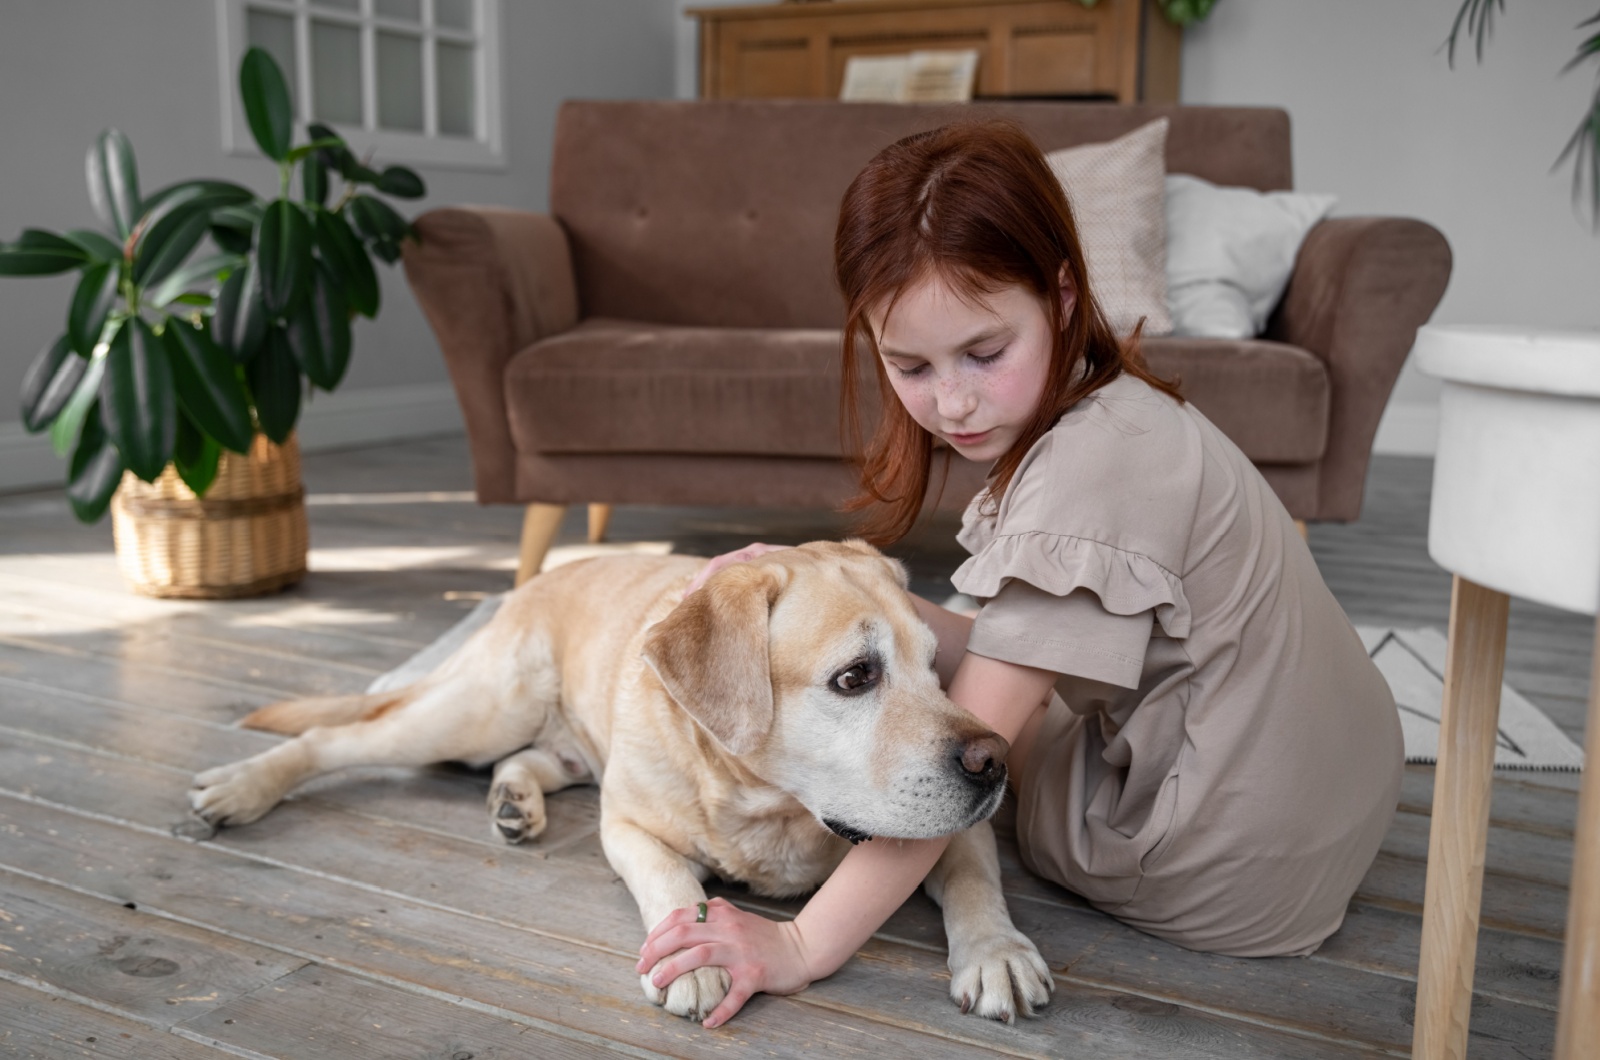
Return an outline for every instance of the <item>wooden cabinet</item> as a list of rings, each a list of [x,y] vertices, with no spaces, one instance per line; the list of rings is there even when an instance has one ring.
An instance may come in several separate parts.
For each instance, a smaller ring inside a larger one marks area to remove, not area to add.
[[[700,95],[704,98],[837,98],[850,56],[895,54],[920,50],[975,49],[979,52],[976,95],[991,97],[1099,97],[1124,102],[1175,102],[1178,96],[1181,31],[1162,16],[1152,0],[1099,0],[1090,8],[1075,0],[827,0],[815,2],[690,9],[700,24]]]

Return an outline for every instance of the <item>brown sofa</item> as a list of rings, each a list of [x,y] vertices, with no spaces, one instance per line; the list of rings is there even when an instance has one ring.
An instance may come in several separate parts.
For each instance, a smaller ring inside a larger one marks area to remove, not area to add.
[[[612,503],[833,507],[853,493],[856,480],[843,458],[837,419],[841,302],[831,280],[831,247],[839,199],[852,176],[880,148],[902,136],[960,116],[991,115],[1019,119],[1045,150],[1109,140],[1161,115],[1169,116],[1168,170],[1270,191],[1292,187],[1288,115],[1280,110],[1042,102],[969,104],[959,108],[797,101],[570,102],[559,113],[548,215],[485,207],[438,208],[417,219],[420,243],[406,247],[406,274],[440,342],[465,416],[480,502],[527,504],[522,577],[536,569],[566,505],[586,501],[600,521]],[[1446,240],[1427,223],[1394,218],[1337,218],[1312,229],[1266,336],[1248,342],[1152,337],[1144,347],[1154,371],[1181,380],[1186,395],[1251,457],[1297,520],[1352,520],[1359,514],[1365,473],[1379,417],[1413,338],[1443,293],[1452,262]],[[983,469],[957,459],[941,504],[959,507],[980,485]]]

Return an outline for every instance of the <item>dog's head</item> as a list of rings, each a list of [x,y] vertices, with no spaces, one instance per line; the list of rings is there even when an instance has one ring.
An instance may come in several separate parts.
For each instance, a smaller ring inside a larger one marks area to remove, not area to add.
[[[817,542],[724,568],[651,630],[643,656],[673,700],[748,769],[794,796],[825,825],[852,841],[876,835],[919,839],[959,831],[991,815],[1004,795],[1006,742],[945,696],[933,668],[936,638],[919,618],[906,591],[906,575],[901,565],[861,542]]]

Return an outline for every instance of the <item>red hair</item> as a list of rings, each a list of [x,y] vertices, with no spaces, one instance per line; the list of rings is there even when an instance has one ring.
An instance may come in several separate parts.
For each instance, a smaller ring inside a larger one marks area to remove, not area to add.
[[[1043,392],[1035,412],[1015,444],[995,463],[989,497],[1002,497],[1027,451],[1075,404],[1125,371],[1182,401],[1176,387],[1150,374],[1139,353],[1139,329],[1124,344],[1112,331],[1094,297],[1071,209],[1061,186],[1037,144],[1014,122],[954,123],[904,138],[883,150],[854,178],[842,201],[835,241],[835,276],[847,305],[842,346],[843,370],[842,413],[847,445],[858,461],[862,493],[845,505],[847,512],[871,508],[858,532],[878,546],[892,543],[907,534],[923,509],[933,460],[934,437],[914,421],[893,392],[867,319],[870,310],[893,302],[903,290],[931,276],[938,276],[959,293],[977,299],[1016,284],[1042,298],[1051,323],[1054,346]],[[882,413],[873,438],[863,447],[858,398],[859,348],[863,341],[876,368]],[[1070,319],[1062,319],[1062,272],[1077,296]]]

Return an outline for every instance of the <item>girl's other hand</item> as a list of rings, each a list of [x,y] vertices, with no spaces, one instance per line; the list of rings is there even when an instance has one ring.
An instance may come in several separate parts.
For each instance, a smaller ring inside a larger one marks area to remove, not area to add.
[[[768,553],[786,549],[793,546],[753,543],[738,550],[713,557],[692,579],[685,593],[686,597],[699,589],[703,583],[718,571],[730,565],[751,560]]]
[[[754,993],[789,994],[804,989],[815,977],[808,967],[803,940],[793,921],[775,921],[740,909],[720,897],[707,901],[707,921],[696,922],[697,908],[678,909],[664,917],[648,935],[635,970],[642,974],[651,969],[651,983],[663,990],[680,976],[703,966],[721,966],[728,971],[731,983],[728,994],[704,1022],[706,1029],[718,1027],[734,1016]]]

